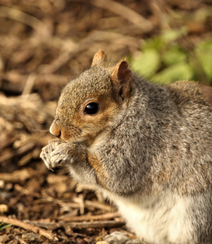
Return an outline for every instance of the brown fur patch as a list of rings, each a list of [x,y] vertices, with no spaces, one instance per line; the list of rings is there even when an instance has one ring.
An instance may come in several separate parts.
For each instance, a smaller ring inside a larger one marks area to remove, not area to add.
[[[91,166],[95,171],[95,172],[97,179],[98,183],[103,187],[106,189],[107,189],[106,183],[108,180],[108,175],[106,175],[104,168],[103,170],[103,165],[101,161],[99,160],[97,156],[91,153],[88,153],[88,161]]]

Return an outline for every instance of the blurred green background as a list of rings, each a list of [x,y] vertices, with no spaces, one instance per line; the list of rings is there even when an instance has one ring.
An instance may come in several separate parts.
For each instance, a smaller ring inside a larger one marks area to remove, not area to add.
[[[133,69],[139,74],[154,82],[162,84],[169,84],[175,81],[180,80],[193,80],[201,82],[207,84],[212,84],[212,41],[211,37],[203,38],[194,44],[189,38],[187,28],[184,26],[178,29],[174,29],[163,31],[160,35],[152,37],[153,38],[146,39],[139,52],[135,57],[129,58]]]

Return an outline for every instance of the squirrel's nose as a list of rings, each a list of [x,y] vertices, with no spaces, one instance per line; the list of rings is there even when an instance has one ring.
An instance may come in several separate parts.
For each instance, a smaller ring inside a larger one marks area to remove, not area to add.
[[[60,137],[61,135],[61,129],[59,125],[54,122],[53,122],[50,128],[50,133],[54,135],[55,136]]]

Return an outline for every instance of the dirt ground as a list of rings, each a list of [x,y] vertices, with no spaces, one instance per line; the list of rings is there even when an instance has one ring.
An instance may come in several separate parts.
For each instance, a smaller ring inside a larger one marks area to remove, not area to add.
[[[184,25],[188,28],[189,36],[193,41],[197,41],[208,36],[212,37],[212,16],[204,19],[191,20],[189,16],[212,6],[212,0],[165,0],[126,0],[122,1],[100,0],[75,0],[0,0],[0,243],[76,243],[81,244],[102,242],[104,236],[116,230],[124,232],[131,238],[136,238],[126,229],[125,224],[114,205],[106,201],[89,186],[79,184],[70,178],[67,169],[61,169],[55,172],[50,172],[39,157],[41,149],[52,137],[48,131],[54,116],[54,111],[57,100],[64,85],[90,66],[93,55],[100,48],[106,51],[112,59],[116,61],[125,56],[134,56],[141,47],[144,39],[160,34],[162,30]],[[178,13],[188,17],[183,20],[175,17]],[[5,225],[13,224],[9,227]]]

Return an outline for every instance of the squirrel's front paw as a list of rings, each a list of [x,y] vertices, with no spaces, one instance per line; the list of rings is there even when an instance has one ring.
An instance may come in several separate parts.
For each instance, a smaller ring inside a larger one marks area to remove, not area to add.
[[[52,170],[57,167],[61,165],[61,161],[62,163],[64,161],[63,157],[59,160],[58,148],[60,152],[64,146],[65,147],[67,143],[63,142],[62,140],[56,139],[54,140],[49,141],[47,146],[43,147],[41,152],[40,156],[43,160],[48,169]],[[56,152],[57,156],[58,154],[57,158],[53,157],[52,154],[54,152]],[[61,145],[63,146],[61,149]],[[62,154],[61,156],[62,157]]]
[[[52,170],[57,167],[63,166],[63,165],[67,164],[71,165],[75,162],[84,162],[86,158],[86,147],[80,144],[76,143],[67,143],[61,140],[52,140],[48,142],[48,145],[43,148],[41,153],[40,156],[43,160],[48,168]]]
[[[61,143],[63,144],[59,144],[50,154],[52,165],[52,166],[56,167],[61,166],[66,164],[67,162],[71,164],[73,160],[73,145],[68,143]]]

